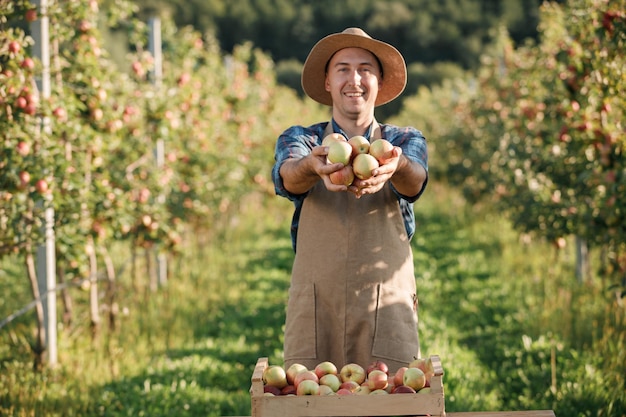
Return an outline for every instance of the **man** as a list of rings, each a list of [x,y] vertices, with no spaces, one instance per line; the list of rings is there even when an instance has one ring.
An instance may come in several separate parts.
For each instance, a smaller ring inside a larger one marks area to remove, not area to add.
[[[302,70],[302,86],[307,95],[318,102],[332,107],[332,119],[308,127],[292,126],[278,137],[272,174],[277,194],[291,200],[295,207],[291,233],[295,253],[286,319],[284,347],[285,368],[298,362],[311,369],[323,361],[331,361],[338,367],[354,362],[366,367],[375,360],[384,360],[392,371],[420,356],[417,325],[417,296],[410,240],[416,228],[412,205],[424,191],[428,177],[426,140],[418,130],[410,127],[399,127],[378,123],[374,116],[375,107],[393,100],[404,90],[406,83],[406,64],[400,52],[389,44],[373,39],[361,29],[349,28],[341,33],[329,35],[318,42],[311,50]],[[375,170],[371,179],[356,180],[349,186],[332,184],[329,175],[344,166],[327,162],[328,147],[320,145],[329,133],[340,133],[347,139],[359,134],[371,141],[383,137],[394,145],[391,160]]]

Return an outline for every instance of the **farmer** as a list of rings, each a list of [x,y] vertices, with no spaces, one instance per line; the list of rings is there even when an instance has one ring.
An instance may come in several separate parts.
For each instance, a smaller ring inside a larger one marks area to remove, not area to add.
[[[410,242],[415,230],[413,204],[424,191],[428,180],[427,143],[421,132],[411,127],[400,127],[379,123],[374,116],[375,107],[390,102],[401,94],[406,84],[406,68],[404,58],[394,46],[372,38],[359,28],[349,28],[342,32],[325,37],[312,48],[305,62],[302,73],[302,86],[307,95],[315,101],[332,107],[332,119],[306,127],[292,125],[277,140],[272,175],[277,195],[291,199],[295,207],[291,230],[292,242],[295,255],[287,305],[284,344],[285,369],[295,362],[313,369],[321,361],[331,361],[339,368],[351,362],[367,367],[374,360],[383,360],[393,372],[420,355],[418,332],[416,283]],[[333,132],[348,138],[361,134],[370,141],[383,137],[394,145],[391,160],[375,170],[372,177],[366,180],[356,180],[349,186],[332,184],[328,175],[344,166],[340,163],[327,163],[328,146],[321,146],[323,138]]]

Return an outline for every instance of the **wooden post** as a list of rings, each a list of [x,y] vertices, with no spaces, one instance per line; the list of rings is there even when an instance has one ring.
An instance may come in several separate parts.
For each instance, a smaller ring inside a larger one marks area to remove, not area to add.
[[[44,213],[44,233],[45,239],[44,244],[37,248],[37,271],[38,283],[44,308],[44,326],[46,330],[46,340],[47,362],[51,367],[58,363],[57,340],[56,282],[55,234],[54,229],[54,208],[47,208]],[[38,18],[31,25],[32,36],[35,41],[33,48],[34,55],[40,60],[42,67],[41,76],[36,79],[40,99],[47,99],[51,96],[50,66],[49,21],[47,14],[47,0],[36,0],[32,3],[37,6]],[[45,133],[49,132],[49,121],[45,117],[41,121]]]

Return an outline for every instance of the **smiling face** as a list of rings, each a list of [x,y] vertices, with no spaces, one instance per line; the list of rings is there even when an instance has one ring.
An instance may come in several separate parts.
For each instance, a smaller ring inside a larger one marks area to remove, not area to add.
[[[382,85],[382,76],[379,62],[371,52],[360,48],[347,48],[337,51],[329,61],[325,81],[325,88],[331,95],[333,102],[333,114],[337,119],[347,118],[353,120],[358,120],[366,117],[373,117],[375,104],[379,89]]]

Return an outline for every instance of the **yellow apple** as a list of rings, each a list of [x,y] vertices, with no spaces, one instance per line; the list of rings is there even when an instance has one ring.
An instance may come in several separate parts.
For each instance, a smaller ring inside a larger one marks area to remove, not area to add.
[[[362,180],[369,179],[372,175],[372,171],[380,166],[375,157],[369,154],[358,154],[354,159],[352,163],[354,173],[356,177]]]

